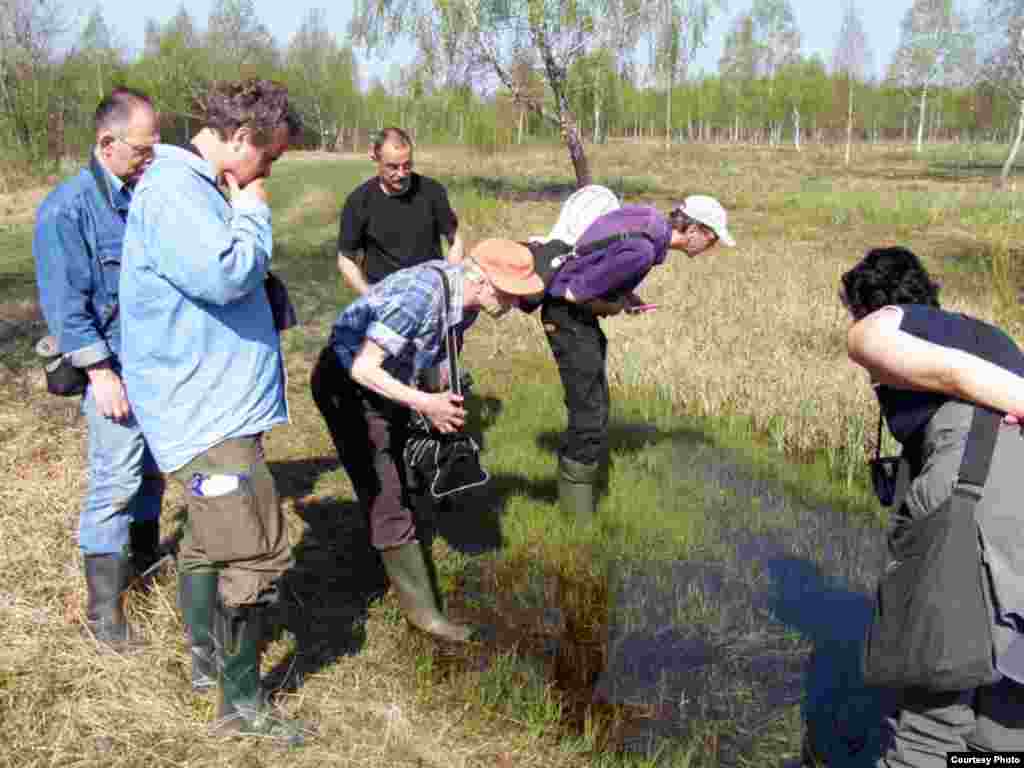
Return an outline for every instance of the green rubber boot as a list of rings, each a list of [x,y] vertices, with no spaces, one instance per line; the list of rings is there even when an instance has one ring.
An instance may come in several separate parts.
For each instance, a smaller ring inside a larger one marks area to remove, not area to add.
[[[386,572],[398,598],[403,614],[412,625],[431,635],[454,642],[470,642],[474,637],[474,628],[450,622],[439,609],[438,598],[433,585],[426,556],[419,541],[412,541],[405,544],[380,552]]]
[[[586,464],[577,462],[564,456],[559,456],[558,485],[560,506],[564,514],[580,524],[589,524],[593,521],[596,507],[596,495],[595,488],[600,464]]]
[[[260,684],[260,662],[262,651],[263,618],[266,608],[261,605],[228,607],[218,600],[216,611],[216,630],[221,652],[218,667],[219,698],[216,722],[212,731],[217,735],[250,735],[269,739],[290,746],[299,746],[304,742],[303,729],[300,723],[285,720],[273,714],[263,695]]]
[[[185,625],[191,659],[191,685],[194,691],[201,692],[214,688],[217,683],[217,664],[214,628],[215,609],[218,593],[218,574],[217,570],[195,571],[180,570],[179,575],[179,599]]]

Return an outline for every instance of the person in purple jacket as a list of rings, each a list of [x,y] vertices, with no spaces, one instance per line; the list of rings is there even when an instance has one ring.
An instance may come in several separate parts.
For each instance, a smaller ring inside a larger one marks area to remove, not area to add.
[[[540,302],[542,322],[564,386],[569,422],[559,451],[558,486],[561,510],[583,525],[592,521],[596,504],[595,484],[607,446],[609,395],[606,367],[607,340],[598,320],[603,316],[643,311],[644,302],[634,293],[653,266],[664,263],[668,250],[679,250],[694,258],[720,242],[729,247],[736,245],[727,228],[727,213],[718,201],[706,195],[689,196],[666,216],[653,207],[630,205],[600,215],[583,232],[576,244],[557,241],[527,244],[534,255],[537,272],[544,278],[546,289]],[[521,306],[529,312],[539,304]]]

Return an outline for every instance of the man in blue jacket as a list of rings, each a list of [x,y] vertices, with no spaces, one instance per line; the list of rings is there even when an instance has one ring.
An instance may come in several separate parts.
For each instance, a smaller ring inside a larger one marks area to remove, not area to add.
[[[201,99],[203,127],[186,148],[160,146],[156,160],[137,188],[128,218],[121,281],[124,377],[132,404],[159,466],[185,487],[189,521],[179,549],[182,607],[192,635],[193,661],[203,661],[201,672],[216,674],[219,688],[218,730],[279,738],[293,745],[302,739],[295,726],[270,716],[260,689],[261,630],[266,609],[277,599],[277,578],[293,563],[286,524],[262,448],[262,434],[288,419],[280,339],[265,286],[272,253],[271,220],[264,180],[302,126],[283,85],[259,79],[215,84]],[[215,645],[209,636],[211,607],[216,621]],[[220,654],[210,663],[214,644]]]
[[[121,595],[133,576],[155,563],[158,557],[159,520],[164,484],[130,406],[121,377],[118,285],[125,221],[133,188],[153,159],[154,146],[159,140],[157,116],[147,95],[119,87],[100,103],[95,113],[96,144],[88,166],[53,190],[38,209],[33,243],[40,302],[51,335],[69,363],[85,372],[89,381],[81,405],[88,427],[88,487],[79,517],[78,542],[82,552],[88,593],[87,624],[98,641],[120,647],[130,636],[121,605]]]

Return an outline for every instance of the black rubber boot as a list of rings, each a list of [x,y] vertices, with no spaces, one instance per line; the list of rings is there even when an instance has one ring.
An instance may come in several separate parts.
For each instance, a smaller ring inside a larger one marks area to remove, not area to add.
[[[304,741],[302,724],[275,716],[266,702],[260,686],[260,664],[265,606],[255,605],[228,607],[218,600],[216,612],[216,630],[221,652],[218,667],[219,699],[214,733],[220,735],[251,735],[269,739],[291,746],[300,746]]]
[[[563,456],[559,456],[558,485],[560,506],[564,514],[580,524],[586,525],[593,521],[596,507],[596,498],[595,487],[600,465],[596,463],[586,465]]]
[[[128,558],[121,555],[86,555],[84,559],[84,569],[88,593],[86,618],[89,631],[98,642],[120,652],[142,645],[132,634],[124,614],[122,596],[130,582],[133,568]]]
[[[184,621],[191,659],[191,686],[197,693],[214,688],[217,683],[217,663],[214,633],[214,623],[218,589],[218,574],[216,570],[194,572],[181,570],[179,574],[179,601]]]
[[[159,520],[131,521],[129,528],[129,536],[131,555],[131,560],[134,570],[134,576],[146,582],[152,575],[149,571],[160,561],[163,555],[159,541],[160,525]]]
[[[398,598],[403,613],[411,624],[424,632],[443,639],[458,642],[470,642],[474,636],[474,628],[450,622],[439,609],[438,598],[433,586],[427,559],[419,541],[414,541],[380,552],[386,572]]]

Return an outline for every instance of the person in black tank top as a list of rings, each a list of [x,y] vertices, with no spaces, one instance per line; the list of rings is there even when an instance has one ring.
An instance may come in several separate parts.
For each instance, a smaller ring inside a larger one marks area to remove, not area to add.
[[[849,358],[868,371],[888,427],[902,447],[911,469],[911,481],[904,497],[897,500],[890,522],[891,531],[934,512],[949,498],[956,480],[975,403],[1008,415],[999,434],[985,491],[975,511],[983,542],[995,607],[993,619],[994,657],[1004,676],[997,684],[964,691],[904,690],[899,710],[886,722],[890,731],[886,752],[878,759],[879,766],[945,766],[949,752],[1023,750],[1024,746],[1024,608],[1024,541],[1017,501],[1024,491],[1024,440],[1016,423],[1024,413],[1024,357],[1013,340],[998,328],[975,318],[941,309],[937,287],[913,252],[901,247],[872,249],[857,265],[842,276],[840,297],[853,319],[847,338]]]

